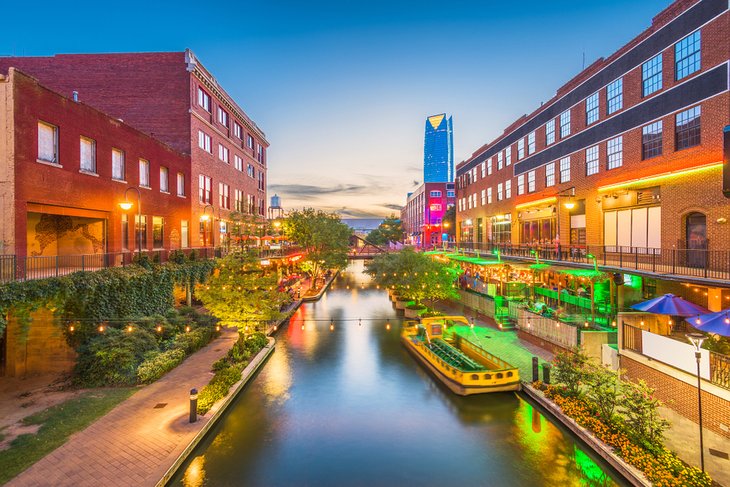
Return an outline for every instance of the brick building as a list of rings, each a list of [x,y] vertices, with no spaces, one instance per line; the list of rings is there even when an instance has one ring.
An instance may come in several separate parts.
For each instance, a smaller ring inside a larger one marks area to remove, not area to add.
[[[139,238],[145,250],[190,247],[190,158],[172,147],[91,106],[55,92],[19,70],[10,68],[7,76],[0,76],[0,237],[4,252],[21,256],[40,256],[105,254],[137,249]],[[130,187],[139,189],[141,196],[141,219],[137,219],[137,191],[125,192]],[[118,206],[126,199],[134,204],[127,213]],[[42,260],[35,259],[36,265],[45,265]],[[89,267],[102,264],[88,262]]]
[[[211,236],[217,245],[226,238],[228,217],[233,210],[263,219],[266,214],[266,175],[268,143],[264,134],[217,82],[189,49],[183,52],[112,54],[79,54],[44,57],[16,57],[0,58],[0,73],[12,66],[23,70],[51,88],[68,97],[77,92],[80,100],[160,140],[190,157],[191,189],[190,205],[192,222],[196,222],[196,232],[191,226],[191,245],[196,246],[211,245]],[[214,217],[206,222],[200,221],[204,213]]]
[[[446,231],[443,226],[443,220],[445,212],[454,205],[455,199],[454,183],[440,182],[428,182],[421,185],[413,192],[408,195],[406,204],[401,210],[401,221],[405,236],[405,242],[414,245],[426,248],[441,245],[443,236]]]

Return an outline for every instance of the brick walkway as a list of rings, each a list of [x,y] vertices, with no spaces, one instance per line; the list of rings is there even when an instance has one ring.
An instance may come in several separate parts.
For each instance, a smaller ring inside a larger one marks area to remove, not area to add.
[[[29,486],[154,486],[211,416],[201,417],[194,425],[188,422],[190,389],[196,386],[199,390],[212,379],[211,365],[229,350],[237,338],[236,329],[224,329],[220,337],[187,359],[178,367],[156,382],[145,387],[84,430],[73,435],[69,441],[39,461],[7,484],[12,487]],[[162,403],[166,406],[154,408]]]

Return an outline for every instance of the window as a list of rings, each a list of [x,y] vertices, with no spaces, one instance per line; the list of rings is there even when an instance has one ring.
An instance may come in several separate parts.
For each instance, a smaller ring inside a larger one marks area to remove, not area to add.
[[[161,166],[160,169],[160,191],[163,192],[168,193],[169,191],[169,175],[168,168]]]
[[[147,219],[146,215],[135,215],[135,235],[136,239],[135,242],[141,242],[141,249],[147,249]]]
[[[150,178],[149,165],[149,161],[143,159],[139,159],[139,185],[143,187],[150,188]]]
[[[528,192],[534,192],[536,189],[536,173],[533,169],[533,171],[528,172]]]
[[[262,164],[264,164],[264,148],[261,144],[257,144],[257,160]]]
[[[198,105],[207,111],[211,113],[211,98],[209,94],[199,87],[198,90]]]
[[[125,155],[123,151],[118,149],[112,149],[112,178],[116,180],[123,181],[125,180]]]
[[[642,64],[642,96],[646,97],[651,94],[662,89],[662,55],[661,53]]]
[[[512,194],[512,184],[511,180],[507,180],[505,183],[505,199],[511,198]]]
[[[481,205],[484,206],[487,204],[486,195],[486,191],[487,190],[483,189],[481,191]]]
[[[442,192],[440,191],[431,191],[430,193],[430,197],[440,197],[442,196]]]
[[[525,142],[524,138],[520,138],[518,141],[517,146],[517,160],[520,160],[524,158],[525,154]]]
[[[236,170],[243,171],[243,161],[241,157],[237,155],[234,155],[234,166]]]
[[[623,152],[622,143],[622,136],[614,138],[607,141],[607,169],[609,170],[617,168],[622,166],[622,156]]]
[[[212,178],[205,176],[201,174],[199,177],[199,203],[212,204]]]
[[[662,138],[663,132],[662,121],[660,120],[642,128],[642,159],[645,160],[662,154]]]
[[[607,114],[611,114],[617,111],[622,109],[623,105],[623,79],[619,78],[613,82],[608,85],[607,90]]]
[[[164,244],[164,219],[161,217],[153,216],[152,220],[153,226],[153,248],[158,249],[163,248]]]
[[[555,163],[550,163],[545,166],[546,171],[545,174],[546,174],[545,179],[545,185],[546,187],[550,187],[555,185]]]
[[[453,190],[447,190],[447,198],[454,198],[455,196],[455,191]]]
[[[512,147],[510,146],[508,146],[505,151],[505,165],[509,166],[512,162]]]
[[[596,122],[599,118],[599,93],[597,92],[588,97],[586,100],[586,125],[590,125]]]
[[[254,195],[247,195],[247,199],[248,213],[251,214],[255,213],[256,205],[256,199]]]
[[[219,159],[224,162],[228,164],[229,162],[229,149],[221,144],[219,144]]]
[[[199,131],[199,148],[200,148],[212,154],[212,150],[211,137],[207,134],[202,131]]]
[[[536,149],[536,135],[534,130],[533,132],[529,133],[528,136],[528,155],[530,155],[534,153]]]
[[[96,173],[96,161],[95,140],[84,137],[80,137],[80,171],[91,173]]]
[[[486,176],[486,166],[485,162],[482,162],[480,166],[481,179],[482,178],[483,180]]]
[[[218,107],[218,122],[222,125],[226,127],[228,127],[228,113],[220,107]]]
[[[701,69],[701,35],[699,30],[679,41],[675,46],[675,79],[679,80]]]
[[[503,199],[503,183],[498,183],[497,188],[497,201],[502,201]]]
[[[571,120],[570,111],[568,110],[560,114],[560,138],[564,138],[570,135],[571,131],[570,122]]]
[[[680,150],[695,146],[700,144],[700,130],[701,120],[700,105],[676,114],[675,123],[675,146],[676,150]]]
[[[493,168],[492,159],[490,156],[487,161],[487,174],[490,175],[493,173]]]
[[[493,195],[492,188],[490,187],[488,188],[487,189],[487,203],[490,204],[492,203],[493,199]]]
[[[129,251],[129,229],[128,214],[121,214],[121,226],[122,224],[121,233],[121,247],[123,251]]]
[[[500,170],[503,168],[503,153],[501,150],[497,155],[497,169]]]
[[[560,182],[563,183],[569,182],[571,177],[571,161],[569,156],[561,159],[560,162]]]
[[[184,248],[188,248],[189,246],[189,228],[188,221],[186,220],[181,220],[181,247]]]
[[[233,125],[233,130],[234,134],[237,138],[242,139],[242,128],[240,124],[234,120]]]
[[[235,190],[234,193],[235,197],[234,199],[234,203],[235,207],[233,208],[237,211],[242,212],[244,211],[244,204],[243,191],[239,190]]]
[[[249,135],[251,134],[247,135],[247,147],[252,149],[253,147],[253,139],[251,135]]]
[[[554,144],[555,140],[555,119],[552,119],[546,123],[546,145]]]
[[[525,181],[524,174],[517,176],[517,195],[521,195],[525,193]]]
[[[599,148],[597,145],[586,149],[586,175],[588,176],[599,173]]]
[[[185,196],[185,177],[184,173],[177,173],[177,195],[180,196]]]
[[[230,189],[229,185],[223,183],[219,183],[219,207],[226,209],[230,209],[230,192],[229,194]]]
[[[259,171],[258,178],[258,189],[262,191],[266,190],[265,189],[264,172],[263,171]]]
[[[44,122],[38,122],[38,160],[52,163],[59,164],[58,151],[58,127]]]
[[[255,169],[252,165],[247,163],[247,175],[250,177],[255,178]]]
[[[651,248],[660,248],[662,231],[661,218],[661,206],[646,207],[604,212],[604,246],[632,247],[642,249]]]

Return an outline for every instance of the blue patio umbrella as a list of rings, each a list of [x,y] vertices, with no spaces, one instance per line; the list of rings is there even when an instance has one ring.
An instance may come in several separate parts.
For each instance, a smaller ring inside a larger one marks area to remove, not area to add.
[[[724,336],[730,336],[730,309],[726,309],[718,312],[703,314],[693,318],[687,318],[686,321],[698,330]]]
[[[699,315],[708,314],[709,310],[672,294],[665,294],[665,295],[640,303],[631,306],[631,308],[640,311],[663,315],[686,317],[690,317]]]

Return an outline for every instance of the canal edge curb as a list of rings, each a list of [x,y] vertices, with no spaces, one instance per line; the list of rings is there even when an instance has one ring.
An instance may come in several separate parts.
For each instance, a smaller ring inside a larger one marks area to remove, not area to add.
[[[176,473],[192,452],[203,439],[220,418],[250,379],[267,360],[274,351],[276,341],[273,337],[268,337],[269,342],[246,367],[242,372],[242,377],[240,381],[233,386],[233,391],[228,394],[214,409],[212,415],[205,425],[201,428],[157,483],[155,487],[164,487]]]
[[[651,487],[652,483],[648,481],[640,471],[627,463],[615,454],[610,447],[601,441],[586,429],[579,425],[571,418],[562,413],[559,407],[542,395],[528,383],[523,382],[522,387],[522,392],[526,394],[531,399],[537,403],[585,443],[599,456],[608,463],[632,485],[635,487]]]
[[[329,288],[333,281],[338,276],[340,271],[336,270],[332,275],[325,283],[321,290],[315,295],[307,297],[303,297],[300,302],[311,302],[318,301]]]

